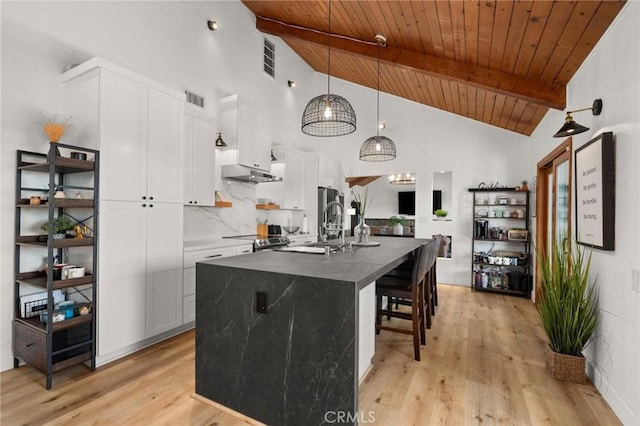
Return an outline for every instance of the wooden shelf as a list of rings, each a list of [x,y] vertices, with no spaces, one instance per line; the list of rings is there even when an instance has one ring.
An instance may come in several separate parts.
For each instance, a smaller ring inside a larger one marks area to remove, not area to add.
[[[86,237],[82,238],[76,238],[54,239],[53,247],[56,248],[77,247],[86,246],[92,246],[94,243],[93,237]],[[33,246],[47,248],[47,241],[38,241],[42,237],[47,237],[45,236],[37,235],[35,236],[20,236],[16,238],[16,244],[19,245]]]
[[[280,206],[276,204],[256,204],[256,209],[271,210],[280,209]]]
[[[94,314],[90,313],[86,315],[76,316],[59,322],[53,323],[53,331],[55,332],[74,327],[87,323],[91,322]],[[41,322],[39,315],[34,317],[26,318],[16,318],[16,320],[37,330],[41,332],[46,333],[47,324]]]
[[[524,190],[516,190],[515,187],[492,188],[490,188],[490,187],[488,188],[469,188],[468,191],[471,192],[509,192],[524,193],[528,192],[528,190],[522,191]]]
[[[496,293],[500,293],[509,295],[525,297],[529,297],[530,296],[528,292],[524,292],[506,289],[490,288],[491,287],[484,288],[482,287],[472,286],[474,290],[488,292]]]
[[[43,271],[36,271],[32,272],[25,272],[16,274],[16,281],[22,284],[26,284],[46,289],[47,287],[47,274]],[[66,288],[92,284],[94,278],[92,274],[86,274],[84,277],[61,280],[53,280],[53,289],[62,289]]]
[[[55,171],[57,173],[77,173],[94,171],[95,167],[95,162],[93,161],[73,159],[61,156],[57,156],[54,161]],[[40,163],[34,162],[22,162],[18,164],[18,169],[28,171],[49,172],[50,162],[45,162]]]
[[[215,201],[214,206],[214,207],[223,208],[228,208],[232,207],[232,202],[226,201]]]
[[[94,204],[94,199],[79,199],[69,198],[71,199],[63,198],[54,199],[54,206],[57,208],[93,208]],[[36,204],[32,205],[29,199],[19,199],[17,202],[17,207],[44,208],[48,208],[49,206],[48,202],[44,202],[40,204]]]

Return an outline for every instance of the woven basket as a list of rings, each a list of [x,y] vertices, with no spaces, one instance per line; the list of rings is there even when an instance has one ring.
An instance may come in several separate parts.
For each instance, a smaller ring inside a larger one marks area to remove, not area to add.
[[[575,356],[557,353],[547,346],[547,350],[548,354],[547,359],[547,370],[554,379],[576,383],[583,384],[587,383],[585,371],[585,358],[582,356]]]

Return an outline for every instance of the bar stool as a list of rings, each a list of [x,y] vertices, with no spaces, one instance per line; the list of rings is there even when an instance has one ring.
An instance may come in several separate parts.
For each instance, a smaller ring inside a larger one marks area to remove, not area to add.
[[[377,307],[376,316],[376,333],[379,334],[380,330],[390,331],[413,335],[414,349],[414,357],[416,361],[420,361],[420,344],[426,345],[425,314],[423,290],[425,286],[425,282],[427,262],[427,252],[426,245],[421,245],[418,250],[411,277],[395,276],[386,275],[379,278],[376,282]],[[382,296],[389,298],[399,298],[410,302],[411,308],[411,313],[391,310],[389,305],[387,309],[382,309]],[[401,328],[382,325],[382,315],[412,321],[412,329]]]

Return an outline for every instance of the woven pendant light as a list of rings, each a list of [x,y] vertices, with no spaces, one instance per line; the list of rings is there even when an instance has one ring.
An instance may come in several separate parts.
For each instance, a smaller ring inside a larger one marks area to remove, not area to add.
[[[356,116],[352,106],[344,97],[330,93],[330,72],[331,50],[331,0],[329,0],[329,29],[327,83],[327,93],[322,95],[317,96],[310,100],[305,109],[302,118],[302,132],[311,136],[326,137],[340,136],[352,133],[356,130]]]
[[[379,125],[377,124],[377,129],[376,136],[371,137],[366,140],[361,147],[359,156],[360,160],[364,161],[379,162],[392,160],[396,158],[396,148],[394,143],[390,138],[379,135]],[[377,118],[376,123],[379,123],[379,112],[380,76],[380,45],[386,46],[386,38],[382,35],[376,35],[375,38],[378,44],[377,71]]]

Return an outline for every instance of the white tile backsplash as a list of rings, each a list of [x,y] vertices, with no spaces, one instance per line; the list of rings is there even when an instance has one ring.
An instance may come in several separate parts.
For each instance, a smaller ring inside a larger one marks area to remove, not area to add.
[[[197,240],[235,235],[254,234],[256,230],[256,221],[257,215],[255,207],[256,199],[256,184],[228,181],[224,181],[221,190],[225,198],[234,205],[230,208],[184,206],[184,241]]]

